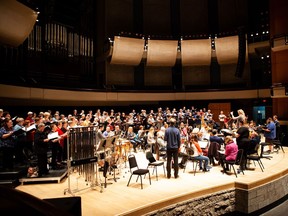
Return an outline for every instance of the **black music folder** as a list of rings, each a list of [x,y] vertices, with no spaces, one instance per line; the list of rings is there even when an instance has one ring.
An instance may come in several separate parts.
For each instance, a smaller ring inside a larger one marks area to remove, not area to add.
[[[23,134],[24,133],[26,132],[22,129],[17,129],[19,130],[13,131],[13,135],[18,136]]]

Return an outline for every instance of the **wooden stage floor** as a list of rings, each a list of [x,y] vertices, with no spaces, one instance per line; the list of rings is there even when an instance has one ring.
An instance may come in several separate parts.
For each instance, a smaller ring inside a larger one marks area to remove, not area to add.
[[[69,178],[65,178],[59,183],[36,184],[20,185],[16,189],[33,195],[41,199],[48,198],[72,197],[72,194],[68,192],[64,196],[64,191],[68,188],[76,191],[74,195],[81,197],[82,213],[83,216],[98,215],[141,215],[154,210],[179,202],[223,190],[230,189],[234,187],[235,182],[248,183],[252,183],[258,180],[267,178],[276,173],[287,169],[288,159],[288,147],[284,147],[286,154],[281,151],[272,154],[273,158],[270,160],[262,158],[265,169],[263,173],[256,162],[256,168],[253,163],[250,166],[256,170],[246,170],[245,175],[239,174],[237,179],[234,174],[228,175],[221,173],[221,166],[214,166],[211,171],[205,173],[198,171],[194,177],[192,170],[192,163],[188,163],[184,174],[182,169],[179,170],[179,178],[175,179],[172,172],[172,179],[167,179],[164,175],[163,168],[158,166],[158,181],[156,181],[155,172],[153,176],[151,167],[151,186],[147,176],[143,181],[143,189],[141,189],[140,183],[140,179],[136,183],[136,176],[132,177],[129,187],[127,185],[130,175],[128,161],[125,166],[123,165],[119,172],[116,170],[117,183],[113,179],[106,181],[114,184],[109,184],[104,188],[102,192],[100,186],[91,187],[79,173],[72,173]],[[137,152],[136,157],[140,168],[146,168],[148,163],[143,152]],[[104,183],[104,179],[100,172],[101,183]],[[110,174],[107,179],[113,178],[113,174]],[[68,187],[68,179],[70,179],[70,187]]]

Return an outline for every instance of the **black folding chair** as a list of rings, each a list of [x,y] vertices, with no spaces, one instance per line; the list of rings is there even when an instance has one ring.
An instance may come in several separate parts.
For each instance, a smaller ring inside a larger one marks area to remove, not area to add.
[[[147,168],[148,169],[149,167],[153,167],[153,171],[152,175],[153,174],[155,169],[156,173],[156,178],[158,182],[158,178],[157,167],[159,166],[163,166],[164,174],[165,177],[166,175],[165,170],[164,161],[159,161],[154,158],[153,154],[149,151],[147,152],[146,153],[146,158],[149,162]]]
[[[151,181],[150,172],[148,168],[146,169],[139,169],[136,159],[134,154],[132,154],[128,156],[128,160],[130,169],[130,173],[131,173],[127,186],[129,186],[130,182],[131,179],[133,175],[137,175],[136,183],[137,182],[139,177],[140,175],[141,185],[141,189],[143,189],[142,176],[148,174],[149,176],[149,181],[151,186]]]
[[[254,166],[255,165],[255,161],[257,161],[259,165],[260,169],[261,167],[262,172],[264,172],[264,166],[261,160],[261,158],[258,152],[260,145],[261,144],[257,144],[255,148],[255,152],[251,152],[251,154],[247,155],[247,160],[250,160],[254,162]]]
[[[227,164],[227,168],[228,166],[230,171],[232,166],[235,175],[237,178],[237,173],[235,169],[234,165],[242,164],[243,153],[244,151],[243,149],[239,149],[237,155],[236,160],[230,161],[224,160],[224,164],[225,163]],[[239,171],[243,173],[244,176],[244,172],[242,168],[241,170]]]

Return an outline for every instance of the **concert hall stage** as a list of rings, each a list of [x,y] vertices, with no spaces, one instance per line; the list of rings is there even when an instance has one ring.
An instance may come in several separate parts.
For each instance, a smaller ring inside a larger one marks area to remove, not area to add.
[[[16,189],[30,194],[42,199],[72,197],[69,193],[63,194],[67,188],[69,179],[71,189],[81,189],[73,195],[81,197],[82,203],[82,216],[99,215],[152,215],[161,209],[166,209],[166,214],[173,215],[172,211],[180,215],[184,214],[188,215],[186,206],[196,211],[199,208],[206,212],[212,210],[213,211],[223,203],[222,199],[207,210],[207,206],[222,196],[226,198],[230,202],[230,206],[226,206],[225,210],[239,211],[243,213],[251,213],[256,212],[287,195],[288,169],[288,148],[284,147],[285,153],[281,152],[272,154],[273,158],[270,160],[266,158],[261,159],[265,168],[263,173],[258,165],[254,166],[253,161],[250,165],[251,169],[243,172],[246,174],[239,174],[237,179],[233,173],[229,175],[222,173],[220,166],[215,166],[208,172],[197,171],[195,177],[192,171],[192,163],[188,163],[184,173],[182,168],[179,171],[179,178],[175,179],[172,172],[172,179],[167,179],[164,175],[163,168],[158,166],[158,182],[156,179],[155,172],[152,176],[152,169],[150,170],[151,176],[151,186],[147,176],[143,181],[143,189],[141,189],[140,180],[136,181],[136,176],[133,176],[128,187],[127,185],[130,175],[129,167],[128,163],[122,165],[121,169],[116,171],[116,175],[119,179],[113,180],[113,172],[108,175],[107,182],[112,183],[107,185],[101,192],[100,186],[89,187],[90,185],[83,176],[76,172],[71,173],[70,177],[56,184],[31,184],[19,185]],[[137,152],[136,157],[140,168],[146,168],[148,163],[143,152]],[[99,172],[99,182],[104,183],[104,178],[102,172]],[[205,205],[201,205],[201,200],[205,200]],[[194,207],[190,207],[194,203],[199,206]],[[164,214],[162,210],[159,215]]]

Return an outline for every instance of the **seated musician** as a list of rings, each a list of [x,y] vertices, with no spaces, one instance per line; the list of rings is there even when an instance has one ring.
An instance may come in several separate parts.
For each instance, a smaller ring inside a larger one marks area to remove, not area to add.
[[[226,136],[225,139],[225,151],[220,154],[219,157],[219,162],[221,165],[223,169],[222,172],[225,172],[229,170],[230,169],[226,166],[225,165],[225,161],[232,161],[236,160],[237,155],[238,151],[238,145],[233,141],[233,137],[231,136]]]
[[[150,114],[147,120],[147,128],[150,128],[155,126],[155,122],[156,123],[154,118],[152,114]]]
[[[146,134],[146,130],[145,132],[144,127],[145,126],[141,125],[140,124],[139,129],[137,133],[137,136],[138,138],[141,142],[141,148],[144,149],[145,149],[146,139],[145,141]]]
[[[113,117],[111,116],[107,118],[107,126],[109,126],[111,131],[114,131],[115,127],[114,124],[115,126],[114,119],[114,115]]]
[[[188,158],[188,156],[192,156],[194,159],[199,160],[199,164],[200,170],[206,171],[210,171],[210,170],[212,167],[208,165],[209,163],[209,159],[208,157],[203,155],[203,152],[198,142],[198,138],[196,135],[192,135],[189,144],[190,144],[190,148],[194,151],[190,151],[193,152],[193,155],[189,155],[189,152],[187,152],[187,156],[185,158],[184,155],[180,164],[179,162],[179,167],[181,168],[185,168],[184,167]],[[204,163],[204,170],[203,167],[203,161]]]
[[[163,122],[164,120],[161,112],[160,111],[157,115],[156,120],[156,128],[159,129],[163,126]]]
[[[155,149],[156,140],[155,139],[155,131],[153,125],[152,128],[151,126],[147,135],[147,142],[148,148],[152,149],[151,150],[152,152],[154,148]]]
[[[191,146],[194,152],[193,157],[194,158],[198,160],[199,160],[199,161],[200,170],[207,171],[211,171],[209,170],[213,167],[209,166],[208,167],[209,162],[209,158],[208,157],[203,155],[203,152],[198,142],[198,140],[197,136],[192,136],[190,141],[192,145]],[[202,165],[202,164],[204,160],[204,169]]]
[[[161,128],[157,133],[157,144],[159,145],[159,149],[164,148],[165,148],[167,143],[164,141],[165,129],[166,128],[162,126]]]
[[[208,148],[208,156],[210,160],[214,167],[215,163],[215,160],[219,160],[219,156],[218,151],[219,150],[221,146],[224,142],[222,138],[217,136],[217,131],[218,130],[214,129],[210,132],[210,139],[209,137],[210,144]]]
[[[117,136],[119,136],[120,137],[122,130],[121,130],[119,125],[115,125],[114,135]]]
[[[135,133],[133,132],[133,128],[131,125],[129,128],[128,126],[127,137],[127,138],[133,146],[134,152],[137,153],[137,148],[136,150],[137,146],[142,142],[138,139],[137,138],[137,137]]]
[[[111,130],[110,126],[107,126],[105,132],[104,130],[103,135],[105,138],[114,136],[114,132]]]
[[[184,124],[184,122],[181,122],[179,127],[181,140],[181,144],[184,144],[188,139],[188,134],[187,125]]]

